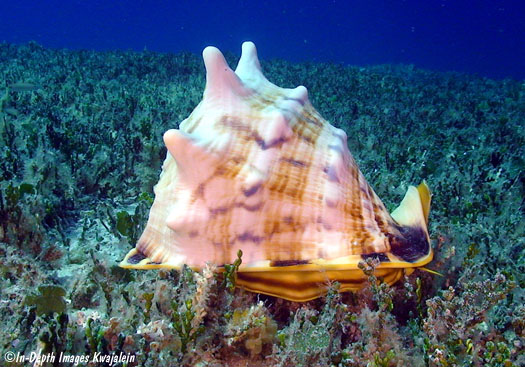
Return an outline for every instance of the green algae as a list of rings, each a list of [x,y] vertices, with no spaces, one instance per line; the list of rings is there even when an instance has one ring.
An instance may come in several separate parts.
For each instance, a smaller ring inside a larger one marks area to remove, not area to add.
[[[26,296],[24,303],[26,305],[36,307],[36,311],[38,315],[41,315],[57,313],[62,313],[66,311],[66,303],[64,297],[66,293],[65,289],[59,286],[53,285],[44,285],[38,287],[38,293]]]
[[[9,90],[13,91],[14,92],[30,92],[38,90],[41,87],[37,84],[28,82],[19,82],[8,85]]]

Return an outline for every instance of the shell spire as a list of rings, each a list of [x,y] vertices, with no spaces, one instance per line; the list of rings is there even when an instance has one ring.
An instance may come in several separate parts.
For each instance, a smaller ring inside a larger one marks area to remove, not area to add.
[[[217,98],[222,99],[232,98],[234,94],[242,96],[249,94],[249,90],[245,87],[237,74],[232,70],[231,70],[222,54],[217,48],[210,46],[204,49],[203,54],[203,58],[206,70],[206,85],[204,95],[204,100]]]
[[[262,72],[262,69],[258,57],[255,45],[251,42],[244,42],[242,46],[242,52],[237,66],[235,72],[243,81],[243,83],[250,85],[250,87],[256,90],[259,90],[264,87],[271,87],[272,85],[265,77]]]
[[[431,261],[432,255],[427,228],[428,215],[430,208],[430,193],[425,183],[417,187],[410,186],[400,206],[390,215],[361,172],[348,149],[346,133],[323,119],[310,103],[307,90],[303,85],[293,89],[279,88],[264,77],[254,43],[245,42],[242,47],[242,55],[234,73],[217,47],[207,47],[203,52],[206,75],[206,86],[202,100],[188,118],[180,123],[179,128],[167,131],[163,138],[168,152],[158,184],[154,187],[155,197],[145,230],[135,246],[120,264],[127,268],[180,268],[184,263],[198,270],[208,261],[221,266],[234,261],[239,249],[243,252],[243,262],[237,274],[237,285],[245,289],[297,301],[304,301],[323,295],[329,281],[340,281],[342,291],[359,289],[367,278],[358,267],[359,261],[371,257],[378,259],[377,275],[392,283]]]

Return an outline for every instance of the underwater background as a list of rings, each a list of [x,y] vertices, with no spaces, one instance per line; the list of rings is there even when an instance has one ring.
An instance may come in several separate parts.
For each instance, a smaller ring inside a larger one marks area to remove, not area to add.
[[[50,1],[0,1],[0,241],[0,366],[39,365],[29,361],[8,363],[7,353],[55,355],[133,355],[135,361],[80,361],[79,366],[525,366],[524,348],[525,304],[525,5],[519,1],[202,1]],[[307,86],[312,105],[334,125],[348,132],[348,146],[364,175],[391,212],[409,186],[426,180],[433,194],[429,230],[435,257],[428,267],[441,275],[419,270],[390,287],[373,276],[373,262],[364,265],[370,283],[360,292],[337,294],[335,283],[326,297],[301,304],[232,288],[233,276],[216,275],[210,271],[127,271],[116,265],[134,245],[145,224],[166,150],[161,135],[185,119],[201,100],[206,78],[200,51],[208,44],[222,49],[231,67],[236,66],[242,42],[248,39],[256,44],[264,73],[271,82],[284,87]],[[75,363],[49,361],[44,366],[71,366]]]
[[[206,46],[213,45],[224,51],[238,52],[243,41],[250,40],[256,44],[266,59],[278,58],[293,62],[302,61],[339,63],[353,65],[410,64],[427,69],[476,73],[486,77],[525,79],[525,3],[518,0],[402,0],[380,1],[375,0],[279,1],[275,0],[253,1],[193,1],[187,0],[171,1],[149,0],[134,1],[116,0],[65,1],[57,0],[35,1],[0,1],[0,40],[18,44],[33,41],[50,48],[151,51],[175,53],[184,51],[199,54]]]

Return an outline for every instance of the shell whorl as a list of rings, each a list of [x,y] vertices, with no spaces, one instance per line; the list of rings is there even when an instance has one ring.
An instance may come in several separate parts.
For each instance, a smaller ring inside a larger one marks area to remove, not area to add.
[[[245,42],[242,47],[242,55],[235,72],[230,69],[220,51],[212,46],[202,51],[207,74],[203,99],[187,119],[181,122],[179,128],[167,131],[163,136],[168,152],[159,181],[155,188],[155,197],[146,228],[136,246],[137,252],[149,258],[152,262],[179,268],[183,263],[200,268],[208,261],[221,265],[234,261],[239,248],[243,251],[243,263],[249,265],[269,261],[275,264],[301,264],[317,259],[333,259],[348,256],[399,252],[406,243],[403,229],[389,214],[360,171],[348,149],[346,132],[328,124],[310,104],[305,86],[292,89],[279,88],[263,76],[254,43]],[[428,239],[425,226],[422,236]]]

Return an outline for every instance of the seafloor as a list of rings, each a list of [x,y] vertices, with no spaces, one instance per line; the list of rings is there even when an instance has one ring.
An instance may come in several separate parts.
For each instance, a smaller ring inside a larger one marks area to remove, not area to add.
[[[307,86],[313,106],[327,119],[348,133],[348,145],[366,178],[391,211],[409,186],[426,179],[433,193],[429,227],[436,258],[428,267],[442,276],[419,270],[390,288],[371,273],[368,287],[357,293],[337,294],[335,283],[327,297],[301,304],[229,288],[234,277],[225,278],[208,269],[202,274],[185,271],[127,271],[117,266],[143,229],[165,152],[162,140],[163,131],[177,126],[201,100],[206,75],[200,55],[50,50],[33,43],[21,46],[0,43],[0,70],[2,81],[0,96],[0,325],[1,365],[34,366],[31,362],[6,363],[7,351],[27,356],[41,349],[43,355],[120,355],[133,356],[135,362],[118,362],[115,366],[524,366],[525,168],[525,85],[524,81],[494,80],[468,75],[427,71],[408,66],[347,67],[332,64],[262,61],[263,70],[270,81],[283,87]],[[79,366],[108,366],[112,363],[89,360]],[[236,65],[236,55],[226,55],[231,65]],[[74,365],[55,361],[44,366]]]

